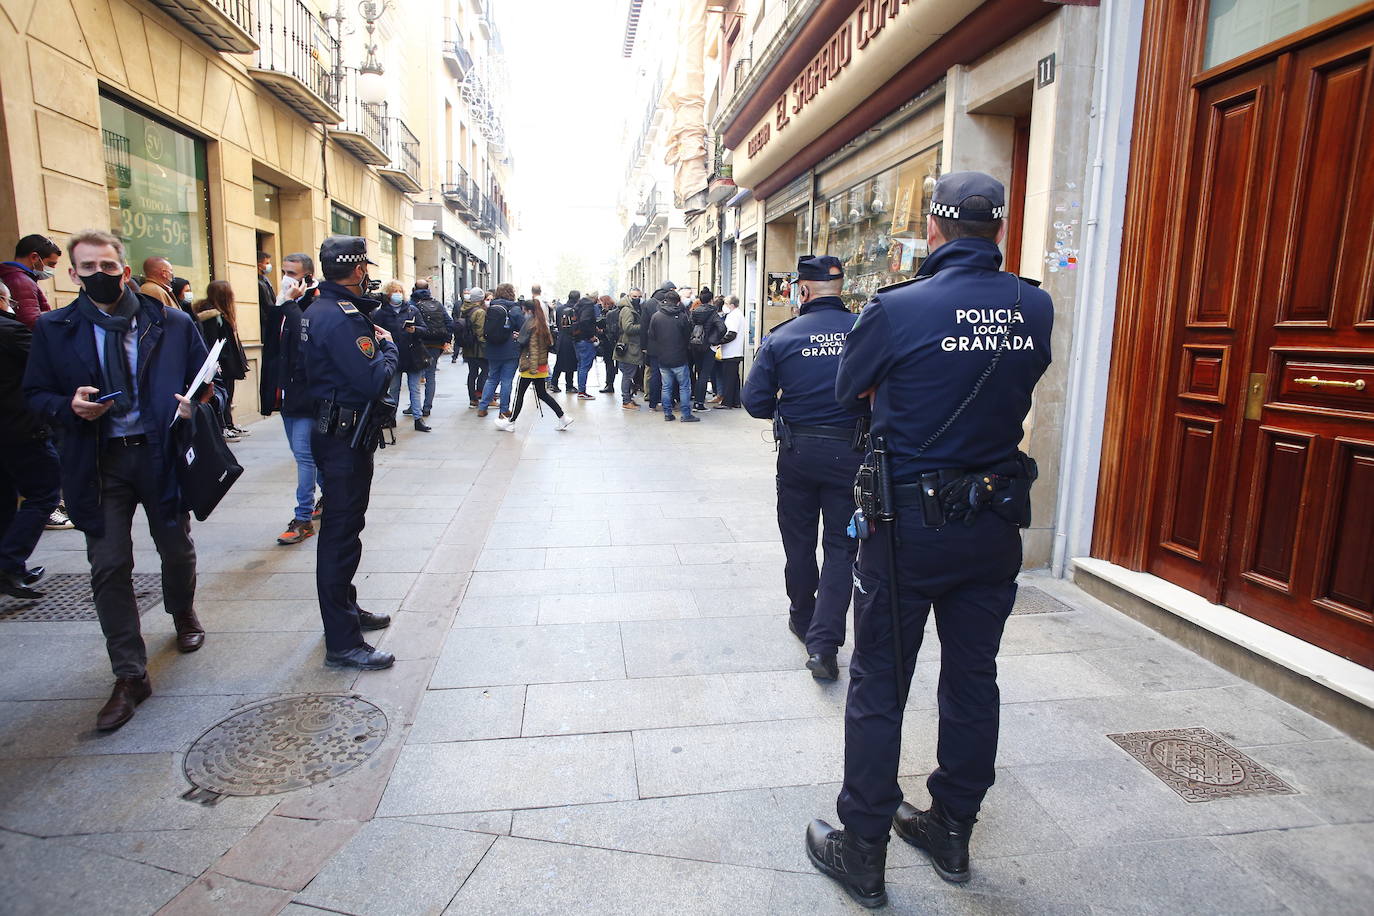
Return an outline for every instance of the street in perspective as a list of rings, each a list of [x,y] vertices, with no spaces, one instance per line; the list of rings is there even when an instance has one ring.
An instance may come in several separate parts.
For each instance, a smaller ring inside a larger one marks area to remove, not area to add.
[[[1340,0],[1281,10],[1265,0],[346,0],[58,0],[0,8],[1,167],[0,325],[0,914],[240,914],[1363,913],[1374,895],[1374,222],[1374,3]]]

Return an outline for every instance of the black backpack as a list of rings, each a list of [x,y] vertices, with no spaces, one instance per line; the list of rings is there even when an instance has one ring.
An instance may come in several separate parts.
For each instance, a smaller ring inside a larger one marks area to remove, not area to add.
[[[484,340],[487,345],[501,345],[511,340],[513,333],[509,312],[505,307],[493,303],[488,307],[484,327]]]
[[[692,326],[689,342],[689,346],[692,352],[699,354],[706,352],[710,347],[709,339],[707,335],[708,329],[708,325],[694,322]]]
[[[456,339],[462,349],[471,351],[478,346],[480,342],[477,336],[475,320],[477,313],[484,310],[475,308],[465,313],[460,310],[456,312],[453,318]]]

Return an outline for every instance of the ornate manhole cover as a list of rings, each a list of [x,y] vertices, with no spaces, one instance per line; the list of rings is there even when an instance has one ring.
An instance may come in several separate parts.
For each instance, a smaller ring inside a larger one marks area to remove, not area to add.
[[[1068,612],[1074,609],[1054,598],[1039,588],[1033,586],[1019,585],[1012,613],[1019,615]]]
[[[69,621],[94,621],[98,619],[94,605],[89,573],[49,574],[34,587],[45,594],[42,598],[29,600],[0,596],[0,621],[33,621],[46,622]],[[142,614],[162,600],[160,574],[134,574],[132,578],[138,613]]]
[[[1117,734],[1107,736],[1189,802],[1200,802],[1231,797],[1298,794],[1295,789],[1208,729],[1202,727]]]
[[[207,730],[194,743],[185,758],[184,773],[195,787],[184,797],[213,804],[222,795],[254,796],[284,793],[339,777],[363,763],[383,743],[388,731],[387,717],[378,707],[354,695],[311,695],[273,700],[240,711]]]

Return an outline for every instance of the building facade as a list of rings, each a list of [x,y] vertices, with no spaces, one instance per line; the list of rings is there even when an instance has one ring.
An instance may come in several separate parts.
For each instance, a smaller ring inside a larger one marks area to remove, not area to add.
[[[239,304],[239,331],[254,367],[259,348],[256,278],[257,251],[271,254],[274,265],[292,251],[314,252],[330,233],[364,235],[379,264],[374,276],[409,283],[427,271],[417,270],[413,196],[439,184],[444,167],[435,163],[445,135],[428,107],[439,59],[409,52],[438,33],[444,4],[334,6],[313,0],[58,0],[43,4],[5,4],[1,41],[0,183],[13,205],[0,211],[0,246],[35,231],[59,241],[83,227],[110,228],[125,241],[135,272],[147,256],[166,256],[199,296],[211,280],[229,280]],[[58,271],[49,298],[63,304],[76,293],[64,271]],[[252,407],[256,385],[238,385],[239,406]],[[382,77],[364,72],[370,60],[381,65]]]

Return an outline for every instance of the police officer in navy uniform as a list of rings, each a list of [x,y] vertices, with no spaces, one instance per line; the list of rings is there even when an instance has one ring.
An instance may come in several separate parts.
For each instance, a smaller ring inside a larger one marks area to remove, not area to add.
[[[931,253],[913,280],[880,290],[864,309],[845,344],[835,390],[843,406],[871,405],[872,441],[884,443],[892,478],[896,521],[878,522],[860,548],[854,578],[855,639],[846,709],[844,782],[836,804],[842,831],[816,819],[807,829],[806,844],[813,863],[867,907],[885,904],[884,869],[889,829],[925,853],[944,880],[961,883],[969,878],[968,843],[982,801],[993,780],[1000,717],[995,657],[1014,598],[1022,554],[1019,528],[1029,524],[1029,490],[1035,463],[1018,451],[1034,387],[1049,364],[1053,303],[1036,285],[1000,270],[1006,211],[1003,185],[983,172],[945,174],[935,187],[927,230]],[[924,811],[905,803],[897,779],[903,713],[924,628],[933,604],[941,649],[937,767],[926,781],[932,804]]]
[[[397,368],[399,353],[389,333],[374,326],[369,316],[380,303],[366,296],[370,289],[365,239],[334,235],[322,244],[319,258],[324,280],[318,286],[316,299],[301,319],[308,392],[314,404],[316,422],[311,434],[311,447],[327,507],[318,537],[316,580],[326,645],[325,665],[373,670],[391,667],[394,657],[365,643],[361,631],[381,629],[390,624],[390,616],[370,613],[359,608],[353,580],[362,555],[361,538],[373,474],[373,440],[357,434],[358,425],[375,416],[368,404],[380,403]]]
[[[777,516],[786,558],[783,578],[790,603],[789,628],[807,647],[809,669],[817,680],[833,681],[838,678],[837,649],[844,643],[851,588],[851,570],[858,544],[845,533],[853,509],[852,486],[861,457],[855,442],[856,413],[836,403],[834,394],[841,349],[856,319],[839,297],[844,277],[842,264],[836,257],[807,255],[798,260],[801,314],[775,327],[763,343],[752,366],[742,398],[746,410],[754,417],[773,419],[779,446],[777,465]],[[816,569],[817,523],[822,523],[823,566]]]

